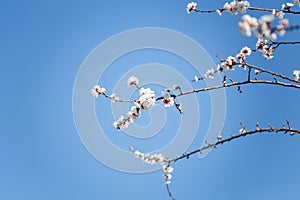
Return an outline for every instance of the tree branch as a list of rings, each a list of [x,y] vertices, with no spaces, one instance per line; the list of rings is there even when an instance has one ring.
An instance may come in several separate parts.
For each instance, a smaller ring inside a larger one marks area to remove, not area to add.
[[[285,133],[285,134],[289,132],[291,136],[296,134],[300,134],[300,130],[298,129],[294,129],[290,127],[289,122],[288,121],[288,125],[289,127],[273,128],[275,127],[269,126],[268,128],[264,128],[256,127],[256,129],[251,131],[247,131],[245,128],[243,132],[237,135],[234,135],[228,138],[224,139],[222,139],[216,142],[211,144],[207,144],[207,145],[201,148],[195,150],[188,153],[184,153],[183,155],[165,161],[168,162],[170,164],[179,160],[184,159],[182,158],[187,158],[194,154],[199,153],[200,153],[205,150],[211,148],[215,148],[218,146],[236,139],[250,135],[253,135],[257,133],[261,133],[265,132],[270,133],[274,132],[277,133],[281,132]]]
[[[296,14],[294,15],[300,14],[300,12],[298,11],[293,11],[289,9],[287,10],[275,9],[267,8],[251,7],[246,8],[249,10],[255,11],[259,11],[268,12],[272,13],[274,9],[277,12],[281,11],[282,12],[290,14]],[[221,8],[217,9],[205,10],[199,9],[195,9],[191,11],[202,13],[213,13],[217,12],[218,9],[221,12],[225,11],[227,9]]]
[[[237,82],[227,83],[220,85],[209,87],[196,89],[194,90],[184,92],[180,94],[177,94],[176,97],[177,97],[190,94],[195,93],[212,90],[229,87],[241,85],[252,84],[265,84],[274,85],[278,85],[286,87],[290,87],[300,89],[300,85],[291,84],[277,81],[277,82],[265,80],[249,80],[251,81],[246,80],[248,81]],[[157,98],[157,100],[160,100],[162,98]]]
[[[256,129],[251,131],[247,130],[242,122],[240,122],[242,129],[240,130],[240,134],[236,135],[233,135],[225,139],[222,139],[222,137],[220,133],[218,135],[217,142],[211,144],[207,143],[206,144],[206,145],[201,148],[195,150],[174,158],[165,160],[168,164],[169,165],[180,160],[188,158],[192,155],[203,152],[204,150],[212,148],[217,148],[217,146],[222,145],[236,139],[250,135],[253,135],[259,133],[277,133],[282,132],[285,134],[289,132],[291,136],[295,135],[296,134],[300,134],[300,130],[291,128],[289,120],[286,117],[286,126],[284,123],[281,128],[276,128],[272,127],[269,123],[269,128],[260,128],[257,122],[256,125]],[[167,191],[169,196],[172,200],[176,200],[175,199],[171,192],[170,187],[171,186],[167,185]],[[286,127],[287,124],[287,129]]]
[[[300,12],[296,11],[291,11],[293,10],[287,9],[283,10],[279,9],[263,8],[255,7],[250,7],[246,9],[249,9],[247,10],[260,11],[271,12],[272,14],[273,10],[274,10],[278,12],[279,11],[281,11],[285,13],[294,14],[300,14]]]

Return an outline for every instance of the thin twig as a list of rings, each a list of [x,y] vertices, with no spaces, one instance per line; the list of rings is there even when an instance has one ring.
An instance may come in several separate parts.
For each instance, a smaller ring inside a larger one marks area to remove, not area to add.
[[[298,11],[287,10],[275,9],[267,8],[251,7],[246,8],[249,10],[255,11],[259,11],[270,12],[272,13],[274,9],[276,11],[274,12],[278,12],[281,11],[285,13],[294,14],[300,14],[300,12]],[[192,11],[202,13],[214,13],[218,11],[216,10],[219,10],[221,12],[225,11],[227,9],[221,8],[219,9],[203,10],[199,9],[192,10]]]
[[[184,92],[181,94],[177,94],[176,97],[190,94],[195,93],[212,90],[218,89],[235,86],[239,85],[254,84],[264,84],[275,85],[279,85],[281,86],[295,88],[300,89],[300,85],[292,84],[281,82],[276,82],[265,80],[249,80],[251,81],[246,80],[248,81],[236,82],[228,83],[220,85],[209,87],[201,88],[188,91]],[[157,100],[160,100],[160,98],[157,98]]]
[[[254,65],[251,65],[247,63],[245,65],[250,68],[258,70],[262,72],[264,72],[274,76],[276,76],[289,81],[292,82],[298,83],[300,82],[296,81],[295,80],[281,74],[274,72],[273,72],[269,70],[263,69],[265,68],[258,67]]]
[[[172,200],[176,200],[172,193],[170,189],[169,184],[166,184],[166,188],[169,196]]]
[[[266,8],[250,7],[246,9],[249,9],[247,10],[260,11],[270,12],[272,13],[274,9],[277,13],[278,12],[281,11],[285,13],[294,14],[300,14],[300,12],[296,11],[288,10],[284,9],[286,10],[276,9]]]
[[[300,44],[300,41],[281,41],[279,42],[271,41],[271,45],[275,44],[278,45],[286,45],[291,44],[292,45],[296,44]]]
[[[300,130],[298,129],[294,129],[290,127],[287,128],[283,127],[279,128],[275,128],[271,126],[272,127],[264,128],[256,128],[255,130],[249,131],[245,130],[245,132],[243,132],[237,135],[232,135],[231,137],[217,141],[217,142],[210,144],[207,143],[204,147],[197,149],[188,153],[186,153],[178,157],[173,158],[166,161],[166,162],[171,163],[175,162],[182,159],[189,157],[194,154],[199,153],[205,150],[210,148],[214,148],[218,146],[219,145],[229,142],[238,138],[243,137],[250,135],[256,134],[257,133],[261,133],[265,132],[270,133],[274,132],[279,133],[277,132],[282,132],[287,133],[285,132],[290,132],[290,135],[299,134],[300,134]]]

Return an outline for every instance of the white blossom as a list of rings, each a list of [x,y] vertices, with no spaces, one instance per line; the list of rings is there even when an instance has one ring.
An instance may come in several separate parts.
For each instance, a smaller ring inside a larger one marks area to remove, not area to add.
[[[111,98],[113,102],[115,102],[121,99],[117,96],[116,95],[114,92],[111,96],[110,94],[110,98]]]
[[[239,29],[241,30],[243,34],[249,37],[252,35],[251,30],[251,28],[249,24],[244,21],[240,21],[238,25],[239,25]]]
[[[134,150],[134,156],[143,160],[144,158],[144,153],[139,152],[141,151],[136,150],[135,152]]]
[[[237,63],[236,59],[234,57],[230,56],[228,56],[226,60],[226,64],[229,66],[232,66]]]
[[[212,67],[209,71],[208,69],[204,75],[205,78],[214,78],[214,75],[215,71]]]
[[[105,88],[101,88],[99,85],[95,85],[90,91],[90,92],[93,96],[97,98],[99,95],[99,94],[103,94],[107,91],[106,90]]]
[[[277,31],[280,36],[283,36],[285,34],[286,30],[286,28],[287,28],[289,24],[289,20],[288,19],[284,19],[280,21],[277,27]]]
[[[223,139],[221,133],[222,132],[219,132],[217,138],[218,141],[221,141]]]
[[[130,110],[127,115],[133,119],[138,119],[140,116],[140,108],[135,106],[132,106],[131,108],[131,112]]]
[[[240,30],[241,30],[242,33],[249,37],[251,36],[251,31],[255,29],[258,25],[258,20],[254,17],[249,16],[251,15],[244,15],[238,25]]]
[[[241,63],[244,62],[246,57],[245,54],[241,53],[240,53],[236,55],[236,57]]]
[[[139,81],[137,77],[133,76],[131,76],[128,80],[127,82],[128,86],[134,85],[138,85]]]
[[[168,180],[164,182],[166,183],[164,184],[168,185],[172,182],[169,180]]]
[[[144,89],[146,88],[142,88],[139,90],[139,94],[142,95],[146,95],[150,97],[154,97],[155,95],[154,91],[153,91],[149,88]]]
[[[251,51],[252,52],[250,48],[246,46],[244,46],[240,51],[240,53],[246,55],[247,56],[251,55]]]
[[[277,38],[276,31],[280,36],[284,35],[289,24],[289,23],[288,19],[284,19],[279,21],[279,24],[275,27],[276,28],[272,27],[272,23],[274,20],[274,16],[272,15],[263,15],[258,21],[258,25],[254,30],[255,35],[259,38],[261,38],[269,40],[276,40]],[[283,14],[282,11],[275,11],[277,17],[282,18],[281,15]]]
[[[225,3],[223,7],[226,11],[232,14],[236,14],[234,15],[238,14],[238,8],[236,2],[237,1],[233,1],[229,3],[227,2]]]
[[[238,131],[242,134],[248,133],[246,132],[248,131],[244,128],[242,128]]]
[[[259,38],[271,39],[271,23],[274,19],[273,15],[266,15],[262,17],[259,20],[258,26],[256,30],[255,31],[255,35]]]
[[[293,71],[294,79],[295,81],[299,81],[300,70],[295,70]]]
[[[245,60],[246,56],[245,54],[240,52],[240,53],[237,54],[236,57],[240,62],[243,62]]]
[[[237,5],[239,12],[243,14],[246,13],[246,10],[249,6],[250,8],[250,3],[247,1],[240,1],[238,0],[237,3]]]
[[[243,13],[241,14],[245,13],[247,8],[250,7],[250,3],[247,1],[237,0],[233,0],[233,1],[229,3],[227,1],[224,5],[223,8],[228,12],[232,14],[238,14],[238,12]]]
[[[281,9],[284,10],[288,10],[295,5],[292,3],[286,2],[288,3],[282,4]]]
[[[222,14],[221,10],[217,9],[216,12],[220,17]]]
[[[260,74],[262,72],[259,70],[255,69],[255,71],[254,71],[256,75]]]
[[[285,14],[281,11],[277,11],[279,12],[276,12],[275,16],[280,19],[283,19],[284,15]]]
[[[267,43],[267,40],[259,38],[258,39],[256,45],[256,49],[260,51],[264,51],[263,50]]]
[[[294,0],[294,3],[298,5],[300,8],[300,0]]]
[[[168,180],[170,180],[172,178],[172,174],[163,174],[163,177],[167,179]]]
[[[196,82],[200,80],[201,79],[197,76],[194,76],[194,81]]]
[[[193,2],[192,2],[190,3],[188,3],[186,9],[188,14],[192,13],[190,12],[197,9],[197,7],[196,9],[197,3]]]
[[[273,58],[274,56],[271,55],[274,53],[275,49],[274,47],[264,46],[263,51],[263,56],[267,59],[269,60]]]
[[[145,95],[142,95],[139,99],[139,103],[141,107],[142,110],[144,110],[148,109],[154,105],[155,103],[155,99],[153,97],[149,97]]]
[[[270,23],[274,20],[274,16],[272,15],[265,15],[261,17],[260,20],[260,21]]]
[[[169,166],[168,167],[164,165],[163,167],[163,171],[166,173],[172,173],[174,169],[173,167]]]
[[[226,60],[221,63],[221,65],[218,65],[218,70],[221,74],[224,70],[226,71],[230,70],[234,70],[233,66],[237,63],[236,58],[232,56],[228,56]]]
[[[169,92],[162,92],[162,97],[163,97],[162,101],[165,107],[169,107],[174,105],[174,98],[172,97],[171,96]]]
[[[259,38],[257,41],[256,45],[256,49],[261,52],[262,52],[262,54],[267,60],[268,58],[268,60],[273,58],[272,54],[274,53],[275,49],[274,47],[269,47],[271,46],[267,45],[267,40],[261,39]]]
[[[141,88],[139,92],[141,96],[140,96],[139,100],[139,104],[142,110],[148,109],[154,105],[155,103],[155,95],[154,91],[153,91],[149,88]]]

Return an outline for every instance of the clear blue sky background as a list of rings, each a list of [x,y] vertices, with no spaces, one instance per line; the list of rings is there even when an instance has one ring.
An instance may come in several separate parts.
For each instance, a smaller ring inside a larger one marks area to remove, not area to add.
[[[72,115],[72,90],[77,71],[84,59],[92,49],[102,41],[113,35],[125,30],[151,26],[174,29],[193,38],[204,47],[213,58],[217,54],[223,57],[237,53],[243,45],[254,47],[256,39],[242,36],[236,25],[241,16],[232,16],[226,12],[222,18],[214,14],[206,15],[193,13],[187,16],[185,8],[188,1],[174,1],[170,0],[160,1],[98,1],[94,0],[84,1],[36,1],[32,0],[24,1],[1,1],[0,12],[1,69],[0,78],[1,99],[0,182],[0,199],[7,200],[73,200],[128,199],[137,200],[168,199],[160,171],[152,173],[136,175],[118,172],[103,165],[88,153],[78,137]],[[190,200],[195,199],[209,199],[256,200],[271,199],[275,200],[299,198],[300,136],[270,135],[257,135],[235,141],[220,147],[211,153],[206,159],[200,160],[196,156],[188,160],[176,163],[172,188],[174,195],[180,199]],[[224,136],[237,133],[240,128],[238,123],[242,119],[249,129],[255,126],[255,122],[259,121],[262,126],[269,122],[279,127],[287,116],[295,128],[300,128],[299,111],[299,90],[276,87],[260,87],[244,86],[244,94],[238,94],[235,87],[227,90],[227,115],[224,130]],[[256,55],[248,59],[255,64],[292,76],[292,69],[299,69],[299,46],[283,46],[276,52],[274,60],[268,62]],[[214,8],[223,5],[224,1],[199,1],[199,7]],[[299,30],[287,34],[282,40],[299,40]],[[279,8],[284,1],[272,2],[271,7]],[[254,6],[263,7],[268,3],[257,1]],[[196,140],[189,150],[198,147],[201,142]],[[291,15],[291,23],[299,23],[299,19]],[[243,71],[238,71],[234,77],[241,75]]]

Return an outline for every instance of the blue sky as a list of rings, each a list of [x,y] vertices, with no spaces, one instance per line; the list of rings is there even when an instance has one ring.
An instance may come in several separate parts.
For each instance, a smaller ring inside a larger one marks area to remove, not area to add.
[[[172,29],[187,35],[203,46],[216,63],[216,54],[223,57],[234,55],[245,45],[254,47],[256,39],[243,36],[236,26],[241,16],[232,16],[226,13],[221,18],[215,14],[206,15],[194,13],[187,15],[185,8],[188,1],[75,1],[29,1],[3,1],[0,7],[1,39],[1,99],[0,182],[0,199],[10,200],[29,199],[57,200],[140,199],[168,199],[160,171],[143,174],[133,174],[120,172],[103,165],[88,152],[80,140],[74,123],[72,109],[72,97],[73,87],[77,72],[86,56],[100,43],[113,35],[133,28],[156,27]],[[173,175],[172,190],[178,199],[253,199],[293,199],[299,196],[298,187],[300,176],[298,172],[300,161],[298,154],[300,137],[277,134],[270,135],[257,135],[235,141],[220,147],[201,160],[196,156],[189,159],[176,163]],[[275,126],[280,126],[287,116],[295,129],[300,127],[298,107],[300,95],[296,89],[260,86],[243,86],[244,94],[239,94],[234,87],[226,90],[226,118],[223,133],[228,136],[238,132],[241,119],[249,129],[254,128],[256,120],[263,126],[269,122]],[[249,62],[292,77],[292,70],[300,69],[298,57],[299,46],[283,46],[278,49],[273,60],[267,61],[257,54],[249,58]],[[169,134],[177,123],[179,114],[170,108],[165,111],[172,117],[165,130],[154,139],[141,141],[111,129],[107,135],[118,147],[125,149],[129,142],[141,148],[152,151],[155,147],[160,147],[173,136]],[[143,51],[120,59],[115,65],[125,63],[130,71],[130,64],[135,65],[152,62],[174,65],[175,69],[186,75],[194,75],[187,63],[169,54],[155,51]],[[104,122],[101,110],[111,103],[101,97],[95,103],[98,118],[105,127],[111,127],[113,120],[111,114]],[[99,84],[105,86],[111,93],[120,69],[112,68]],[[199,94],[198,98],[203,109],[203,124],[207,126],[205,107],[209,104],[206,94]],[[218,0],[213,3],[206,1],[199,2],[199,7],[216,8],[225,3]],[[277,40],[299,40],[299,31],[294,31]],[[199,133],[189,149],[195,149],[201,145],[201,137]],[[244,75],[242,69],[230,74],[237,80]],[[149,122],[149,117],[146,112],[139,125]],[[299,23],[296,16],[288,16],[292,24]],[[259,2],[252,6],[267,7],[267,2]],[[278,1],[269,7],[280,8],[282,1]],[[196,89],[202,83],[189,83]],[[254,15],[258,13],[248,12]]]

